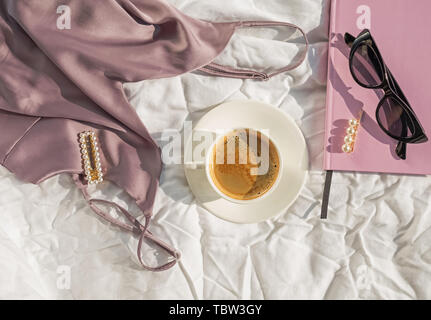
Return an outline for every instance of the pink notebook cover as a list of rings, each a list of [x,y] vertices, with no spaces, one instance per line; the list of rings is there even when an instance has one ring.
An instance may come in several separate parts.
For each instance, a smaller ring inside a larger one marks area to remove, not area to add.
[[[326,121],[324,165],[325,170],[372,172],[408,174],[431,174],[431,0],[331,0],[331,20],[330,31]],[[369,22],[368,26],[385,62],[396,79],[419,119],[430,141],[422,144],[407,144],[407,160],[400,160],[394,152],[397,142],[385,134],[378,125],[375,118],[376,108],[383,90],[373,90],[362,88],[355,82],[350,73],[348,59],[350,51],[343,38],[346,31],[356,37]],[[349,119],[358,117],[362,108],[364,112],[355,147],[353,154],[344,154],[341,149]]]

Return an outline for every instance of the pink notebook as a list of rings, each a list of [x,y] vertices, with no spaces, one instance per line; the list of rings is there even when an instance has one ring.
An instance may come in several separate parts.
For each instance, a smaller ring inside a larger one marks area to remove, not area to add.
[[[431,6],[431,0],[331,0],[331,16],[329,52],[326,125],[324,165],[325,170],[412,174],[431,174]],[[350,73],[348,60],[350,49],[344,42],[344,33],[348,32],[356,37],[365,28],[369,28],[385,62],[405,94],[423,127],[430,141],[422,144],[407,144],[407,160],[400,160],[394,152],[397,142],[385,134],[378,125],[375,118],[376,108],[380,100],[376,90],[366,89],[357,84]],[[356,118],[363,108],[364,113],[355,146],[354,154],[346,154],[342,152],[342,145],[349,119]]]

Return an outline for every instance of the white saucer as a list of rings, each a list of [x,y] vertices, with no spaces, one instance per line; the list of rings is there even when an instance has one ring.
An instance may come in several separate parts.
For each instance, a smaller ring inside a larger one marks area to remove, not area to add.
[[[282,213],[296,200],[305,182],[309,162],[307,146],[301,131],[292,118],[282,111],[270,105],[254,101],[244,100],[246,101],[234,101],[223,104],[216,107],[203,116],[194,127],[193,131],[209,131],[224,130],[228,131],[233,128],[269,129],[270,137],[277,145],[283,158],[283,170],[281,179],[277,188],[269,195],[260,201],[247,204],[236,204],[222,198],[212,189],[206,177],[205,168],[201,166],[192,167],[184,165],[185,174],[192,191],[203,207],[219,218],[236,223],[255,223],[263,221]],[[187,143],[184,152],[185,159],[190,159],[194,148]]]

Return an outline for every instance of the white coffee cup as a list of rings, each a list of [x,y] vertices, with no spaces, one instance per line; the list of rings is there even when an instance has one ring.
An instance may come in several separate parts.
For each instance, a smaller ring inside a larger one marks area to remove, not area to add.
[[[270,188],[260,196],[256,198],[243,200],[233,198],[226,194],[218,188],[213,180],[211,173],[211,168],[213,164],[213,153],[216,146],[218,142],[231,132],[244,129],[245,128],[236,128],[229,130],[225,131],[223,134],[219,134],[210,146],[206,152],[205,161],[204,165],[205,169],[206,177],[211,187],[218,195],[224,199],[234,203],[241,204],[248,204],[260,201],[268,197],[277,187],[281,179],[282,174],[283,170],[283,160],[281,156],[280,150],[276,142],[271,138],[270,134],[264,134],[261,130],[249,128],[247,128],[251,130],[260,133],[263,138],[269,139],[276,150],[279,162],[279,167],[276,179]]]

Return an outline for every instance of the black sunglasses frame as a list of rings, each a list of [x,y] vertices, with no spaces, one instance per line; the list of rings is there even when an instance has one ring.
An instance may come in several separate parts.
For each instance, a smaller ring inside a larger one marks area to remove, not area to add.
[[[381,129],[389,136],[399,142],[396,151],[397,155],[402,159],[406,159],[406,143],[416,144],[428,141],[423,128],[405,96],[389,69],[385,63],[369,30],[365,28],[356,38],[346,32],[344,39],[347,45],[351,48],[349,60],[349,67],[353,78],[360,86],[369,89],[382,89],[385,94],[382,98],[377,106],[376,113],[376,119]],[[354,72],[353,59],[356,51],[364,45],[372,50],[376,58],[371,60],[376,71],[381,70],[383,77],[381,83],[374,86],[361,83]],[[404,111],[401,116],[402,128],[402,134],[407,135],[409,129],[412,134],[410,137],[400,137],[396,136],[386,129],[382,123],[380,118],[379,111],[387,99],[393,99],[399,104]]]

